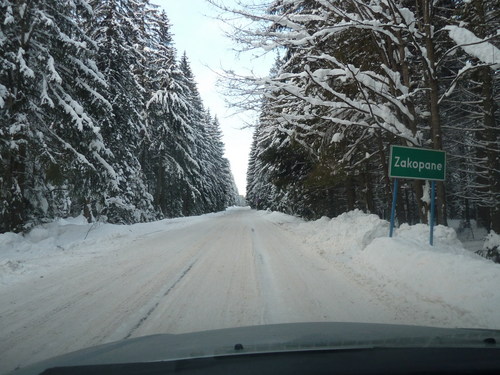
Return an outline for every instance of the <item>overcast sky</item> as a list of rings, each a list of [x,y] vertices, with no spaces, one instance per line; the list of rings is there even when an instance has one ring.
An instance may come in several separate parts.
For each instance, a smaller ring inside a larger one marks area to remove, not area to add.
[[[248,120],[238,116],[229,116],[234,112],[226,107],[221,90],[216,88],[217,74],[222,68],[242,72],[255,69],[264,74],[269,70],[270,63],[266,62],[240,58],[232,50],[234,46],[231,41],[223,35],[222,27],[227,29],[227,25],[215,19],[219,11],[204,0],[151,0],[165,9],[171,22],[174,41],[179,57],[185,50],[192,67],[204,105],[214,114],[218,116],[224,136],[226,157],[229,159],[237,187],[241,195],[245,195],[247,162],[252,138],[252,129],[243,129]],[[234,0],[224,0],[225,5],[230,5]]]

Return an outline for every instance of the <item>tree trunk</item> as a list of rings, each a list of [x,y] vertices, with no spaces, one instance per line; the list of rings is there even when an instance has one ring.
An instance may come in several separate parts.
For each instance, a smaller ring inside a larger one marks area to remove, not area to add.
[[[363,176],[365,188],[365,203],[366,211],[369,213],[374,213],[375,211],[375,207],[372,182],[370,175],[368,171],[368,167],[365,165]]]
[[[492,73],[490,67],[483,67],[479,73],[482,85],[483,108],[484,118],[483,122],[484,130],[477,133],[486,148],[485,154],[486,160],[486,176],[484,183],[484,192],[489,195],[488,213],[489,219],[488,227],[498,233],[500,233],[500,152],[499,146],[500,132],[496,123],[494,114],[496,109],[496,104],[494,99]]]
[[[432,27],[433,23],[433,19],[432,15],[433,7],[431,0],[424,0],[422,9],[423,13],[424,30],[427,59],[429,65],[427,68],[427,86],[429,90],[429,104],[431,117],[430,122],[431,133],[433,148],[437,150],[442,150],[442,132],[440,119],[439,102],[439,88],[436,69],[437,69],[436,63],[435,50]],[[447,225],[446,196],[444,183],[438,181],[437,185],[437,202],[436,206],[437,210],[437,223]]]
[[[409,64],[408,62],[406,48],[407,42],[401,31],[397,31],[396,34],[399,42],[398,45],[398,50],[401,61],[396,61],[392,58],[392,69],[396,71],[399,69],[401,74],[403,84],[408,88],[412,87],[412,81]],[[426,224],[428,215],[428,207],[426,203],[421,200],[423,193],[423,189],[422,187],[423,181],[419,180],[414,180],[412,184],[415,194],[417,203],[418,217],[420,222]],[[413,137],[417,134],[417,116],[413,100],[409,100],[405,103],[413,119],[403,116],[403,120],[405,124],[412,132]],[[407,203],[407,212],[406,221],[410,222],[410,212],[411,212],[409,203]]]
[[[476,181],[481,191],[480,195],[485,198],[478,202],[478,218],[483,226],[500,234],[500,149],[499,145],[500,139],[500,131],[495,116],[498,104],[495,100],[495,92],[494,71],[489,67],[483,67],[479,70],[477,78],[481,85],[481,94],[482,100],[481,107],[483,115],[483,128],[476,132],[477,146],[477,151],[476,156],[481,160],[485,160],[484,164],[479,166]],[[488,3],[482,0],[477,0],[472,3],[477,22],[474,26],[474,31],[480,38],[484,38],[496,28],[493,20],[488,21],[487,11]]]
[[[413,189],[414,189],[417,202],[418,215],[420,223],[427,224],[428,222],[428,214],[429,208],[427,204],[422,200],[423,194],[423,185],[424,181],[422,180],[414,180],[413,183]]]
[[[28,203],[25,197],[25,181],[26,183],[25,172],[26,148],[25,143],[19,142],[17,153],[11,153],[10,163],[8,167],[9,171],[7,179],[7,187],[10,191],[9,192],[8,211],[7,215],[8,221],[5,225],[6,231],[22,232],[27,216]]]
[[[384,218],[388,218],[390,217],[392,201],[391,194],[392,188],[391,181],[389,177],[388,164],[388,157],[385,151],[383,142],[380,130],[377,133],[377,137],[378,149],[380,157],[380,161],[382,166],[386,188],[384,189],[386,194],[386,211],[387,215],[384,215]]]
[[[93,219],[93,217],[91,207],[91,202],[89,198],[86,198],[84,202],[83,213],[83,215],[86,219],[88,223],[92,223]]]
[[[164,192],[165,181],[164,174],[164,169],[161,159],[159,163],[156,176],[156,184],[155,189],[154,202],[155,206],[160,208],[163,214],[167,213],[167,208],[165,204],[166,198]]]
[[[398,186],[397,198],[396,207],[396,215],[398,222],[399,225],[408,221],[406,220],[407,216],[405,208],[404,191],[402,180],[400,179]]]
[[[356,197],[354,184],[353,177],[349,176],[346,179],[346,183],[345,187],[346,191],[347,206],[347,210],[350,211],[354,210],[355,208]]]

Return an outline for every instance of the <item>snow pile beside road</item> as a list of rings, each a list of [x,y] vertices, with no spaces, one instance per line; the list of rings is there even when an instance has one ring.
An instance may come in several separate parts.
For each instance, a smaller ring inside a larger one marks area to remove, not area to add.
[[[389,291],[406,299],[421,299],[438,304],[454,307],[461,317],[460,322],[468,321],[471,326],[500,327],[500,282],[500,266],[465,249],[458,238],[454,229],[439,225],[434,228],[434,246],[429,246],[429,226],[421,224],[411,226],[403,223],[396,231],[393,238],[388,237],[389,223],[375,215],[371,215],[355,210],[332,219],[324,218],[311,222],[302,222],[289,224],[288,229],[296,234],[308,247],[327,260],[345,271],[356,275],[361,282],[376,281],[381,288],[374,293],[385,294]],[[374,286],[373,282],[367,283]]]
[[[323,218],[306,226],[306,231],[310,233],[308,240],[318,245],[328,245],[324,250],[325,257],[344,255],[351,258],[362,250],[376,238],[386,236],[389,230],[388,222],[380,219],[377,215],[368,215],[358,210],[348,212],[330,220]]]
[[[475,317],[475,324],[486,327],[500,327],[500,291],[497,287],[500,282],[500,267],[494,263],[467,251],[462,247],[448,243],[443,243],[431,246],[420,237],[409,238],[404,236],[398,236],[394,238],[377,238],[363,250],[353,261],[352,266],[357,269],[367,269],[375,278],[382,274],[385,284],[400,284],[422,296],[429,301],[459,307],[464,315],[472,313]],[[419,233],[421,228],[417,228],[413,234]]]
[[[376,238],[387,236],[389,229],[389,225],[387,221],[381,219],[376,215],[368,215],[359,210],[355,210],[342,214],[335,218],[331,219],[324,217],[315,221],[306,222],[288,215],[280,214],[282,219],[281,223],[289,223],[288,228],[297,235],[302,238],[303,242],[310,248],[315,248],[323,257],[333,260],[349,260],[361,251]]]
[[[436,251],[442,251],[444,248],[448,252],[463,254],[463,252],[470,253],[464,249],[462,243],[458,238],[455,229],[441,225],[434,226],[434,242]],[[395,230],[395,237],[403,238],[413,243],[417,246],[425,245],[429,244],[430,229],[428,225],[422,224],[411,225],[403,224]]]
[[[304,221],[303,220],[296,217],[279,212],[275,211],[269,211],[271,210],[267,211],[259,211],[259,214],[267,220],[276,224],[295,223],[301,223]]]
[[[500,289],[496,287],[500,282],[500,266],[465,249],[453,229],[440,225],[435,227],[434,238],[434,246],[429,246],[429,226],[421,224],[410,226],[405,224],[395,231],[395,238],[388,238],[387,234],[375,239],[354,257],[351,267],[357,270],[366,269],[368,274],[372,270],[371,277],[378,278],[382,274],[386,284],[401,285],[430,301],[456,307],[464,317],[470,315],[470,325],[500,328]]]
[[[130,231],[127,226],[98,223],[91,225],[82,216],[77,218],[59,219],[53,222],[35,227],[25,235],[13,233],[5,233],[0,235],[0,284],[8,284],[18,281],[23,277],[40,277],[53,267],[71,264],[83,256],[102,251],[120,242]]]
[[[8,285],[18,281],[25,277],[41,277],[53,268],[70,265],[94,254],[104,255],[108,251],[118,249],[138,237],[145,236],[156,232],[177,229],[197,223],[218,216],[227,214],[221,211],[220,213],[189,217],[169,219],[148,223],[142,223],[131,225],[120,225],[104,223],[95,223],[89,224],[83,216],[74,218],[58,219],[53,222],[37,226],[26,234],[6,233],[0,234],[0,284]]]

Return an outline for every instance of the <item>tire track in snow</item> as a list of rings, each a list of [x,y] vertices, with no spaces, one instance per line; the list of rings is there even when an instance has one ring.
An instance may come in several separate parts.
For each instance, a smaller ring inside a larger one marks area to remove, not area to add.
[[[191,251],[195,253],[190,260],[183,262],[188,264],[178,275],[174,280],[160,289],[156,296],[152,298],[148,304],[149,308],[144,308],[141,310],[145,311],[137,322],[132,328],[128,330],[127,334],[122,337],[122,339],[127,339],[135,335],[137,331],[143,328],[144,324],[150,321],[152,316],[154,321],[158,308],[166,302],[171,304],[171,298],[167,299],[166,297],[174,290],[197,263],[203,264],[203,258],[206,257],[206,250],[211,244],[220,240],[223,236],[219,227],[219,220],[213,222],[209,230],[205,230],[203,236],[196,241],[194,245],[192,245],[187,249],[182,250],[185,251]],[[141,336],[142,334],[137,335]]]
[[[31,363],[68,352],[122,339],[130,333],[134,336],[141,334],[144,326],[151,320],[147,315],[155,315],[154,307],[158,302],[169,301],[171,294],[192,274],[191,267],[196,272],[195,260],[202,257],[205,248],[221,230],[219,218],[178,227],[174,230],[161,231],[143,239],[133,238],[130,244],[120,246],[107,252],[91,254],[65,267],[55,268],[42,279],[37,278],[0,290],[0,330],[2,338],[0,345],[0,374]]]
[[[251,226],[251,249],[254,261],[254,265],[257,275],[257,289],[259,292],[263,303],[260,320],[263,325],[273,320],[272,317],[272,310],[270,306],[278,297],[276,293],[274,284],[271,276],[272,274],[270,268],[268,259],[264,256],[268,249],[263,245],[255,228]]]
[[[189,264],[189,266],[182,271],[178,278],[162,293],[160,291],[160,297],[156,298],[154,304],[138,322],[127,334],[124,339],[130,338],[136,330],[140,328],[142,325],[156,309],[160,304],[162,299],[166,297],[177,285],[187,274],[193,267],[196,262],[197,262],[198,258]]]
[[[52,281],[43,284],[44,288],[40,290],[36,300],[24,301],[20,303],[23,310],[23,317],[19,317],[19,307],[10,311],[3,312],[2,318],[5,318],[17,315],[20,320],[27,316],[31,317],[29,322],[16,322],[16,325],[9,325],[4,334],[3,340],[0,344],[0,353],[8,348],[9,343],[7,339],[9,339],[14,336],[20,341],[29,342],[33,335],[37,333],[37,327],[41,327],[51,322],[53,318],[63,313],[72,309],[78,308],[79,304],[87,297],[95,294],[102,289],[105,285],[109,285],[119,279],[120,274],[112,274],[106,275],[99,279],[100,283],[94,283],[90,284],[86,281],[90,279],[88,274],[77,275],[70,278],[71,273],[65,271],[61,277],[68,278],[65,286],[72,291],[61,303],[56,303],[56,297],[62,293],[60,285]],[[46,309],[38,306],[40,300],[51,301],[55,301]],[[129,267],[126,272],[130,273],[140,269],[140,265],[133,265],[133,267]],[[96,259],[92,259],[89,261],[85,262],[83,268],[92,267]],[[41,347],[38,349],[33,349],[31,354],[36,354],[45,348]],[[97,274],[102,274],[101,269],[90,274],[95,276],[97,280]],[[0,324],[0,331],[4,329]],[[76,288],[81,285],[81,289]],[[47,279],[51,278],[50,274]]]

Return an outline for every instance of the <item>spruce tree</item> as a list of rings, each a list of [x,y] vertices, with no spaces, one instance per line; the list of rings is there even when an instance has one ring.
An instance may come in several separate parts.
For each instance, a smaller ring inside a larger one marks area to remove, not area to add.
[[[86,1],[39,0],[35,1],[2,1],[1,14],[0,91],[2,99],[0,103],[1,126],[0,157],[0,169],[1,231],[25,229],[25,225],[55,216],[66,215],[75,210],[80,212],[85,211],[86,200],[90,199],[86,190],[92,182],[99,181],[103,184],[117,184],[115,171],[108,164],[111,152],[104,142],[98,118],[100,113],[105,113],[109,103],[103,96],[106,81],[95,65],[96,47],[92,40],[82,29],[78,21],[91,18],[92,14]],[[71,207],[69,202],[78,207]]]

